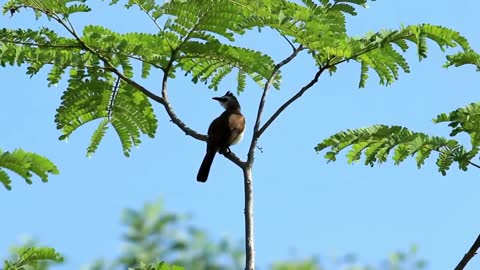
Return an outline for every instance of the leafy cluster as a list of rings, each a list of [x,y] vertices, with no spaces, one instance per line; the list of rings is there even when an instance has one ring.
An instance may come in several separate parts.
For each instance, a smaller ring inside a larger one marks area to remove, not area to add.
[[[28,184],[32,184],[32,179],[33,175],[37,175],[43,182],[47,182],[49,174],[58,174],[59,172],[58,168],[48,159],[35,153],[27,152],[21,149],[17,149],[11,152],[8,151],[4,152],[0,149],[0,181],[6,189],[11,190],[11,180],[5,169],[12,171],[22,177]]]
[[[451,136],[454,136],[461,132],[469,134],[471,138],[471,148],[469,149],[461,144],[457,140],[441,137],[428,135],[424,133],[411,131],[405,127],[397,126],[376,125],[365,128],[361,128],[339,132],[324,140],[315,147],[316,152],[322,151],[329,148],[324,157],[329,161],[335,161],[337,156],[342,150],[349,148],[346,155],[348,163],[359,161],[364,156],[364,161],[365,165],[373,166],[387,161],[390,153],[393,151],[392,159],[395,165],[397,165],[404,161],[410,156],[414,156],[419,169],[428,157],[434,152],[438,154],[436,164],[439,170],[444,176],[449,169],[452,163],[457,162],[459,169],[466,171],[470,165],[475,165],[472,161],[479,154],[479,117],[480,103],[473,103],[463,108],[460,108],[448,114],[442,114],[437,116],[434,120],[435,123],[448,122],[452,129]]]
[[[450,136],[454,136],[460,133],[465,133],[469,135],[471,140],[470,141],[472,146],[476,147],[480,146],[480,103],[471,103],[471,104],[453,111],[449,113],[443,113],[439,115],[434,119],[433,118],[434,123],[448,123],[448,126],[452,128]]]
[[[140,143],[140,138],[141,133],[146,134],[153,138],[157,125],[157,121],[151,104],[145,95],[135,90],[132,86],[112,77],[111,74],[105,72],[101,69],[91,68],[86,69],[71,69],[70,74],[71,78],[67,89],[62,96],[62,101],[55,117],[57,128],[62,130],[61,140],[66,139],[79,127],[93,120],[102,119],[92,136],[90,144],[87,149],[87,156],[94,153],[107,130],[108,124],[112,125],[120,139],[125,155],[128,156],[130,149]]]
[[[380,77],[380,83],[388,85],[397,79],[400,71],[409,72],[409,65],[403,54],[409,47],[409,43],[416,45],[419,60],[427,56],[427,40],[433,41],[443,49],[457,46],[472,53],[467,41],[457,32],[444,27],[425,24],[402,27],[398,30],[382,30],[359,37],[352,37],[347,34],[346,16],[356,16],[358,7],[366,7],[368,0],[304,0],[300,2],[281,0],[258,1],[238,0],[215,0],[167,1],[161,5],[152,0],[123,1],[126,8],[138,8],[150,19],[156,31],[152,33],[133,32],[129,33],[119,33],[101,26],[89,25],[84,27],[81,33],[71,24],[70,17],[92,12],[83,0],[10,0],[3,7],[4,13],[15,14],[25,9],[34,11],[37,18],[44,17],[59,24],[68,34],[67,38],[44,26],[38,29],[0,29],[0,65],[27,65],[27,74],[35,75],[44,67],[50,68],[47,78],[49,85],[57,84],[68,70],[68,84],[56,117],[57,126],[62,132],[60,139],[67,139],[74,130],[91,121],[99,121],[86,152],[88,156],[95,152],[108,127],[113,126],[120,139],[124,154],[128,156],[132,147],[139,144],[141,135],[155,136],[157,121],[152,109],[151,98],[168,108],[166,91],[167,79],[174,77],[177,70],[191,76],[193,83],[203,82],[216,91],[227,74],[236,73],[238,92],[245,90],[247,76],[263,87],[267,83],[280,88],[281,74],[272,58],[266,54],[256,50],[232,45],[236,38],[246,34],[253,29],[271,28],[285,38],[295,51],[307,51],[320,69],[334,72],[341,63],[352,61],[360,63],[360,87],[364,87],[371,69]],[[135,79],[148,77],[153,68],[164,73],[160,98]],[[473,59],[471,55],[451,56],[451,64],[461,56]],[[120,0],[110,0],[110,5],[119,4]]]
[[[458,163],[460,169],[467,170],[470,161],[478,152],[477,148],[467,151],[458,141],[434,136],[429,136],[423,133],[413,132],[404,127],[398,126],[375,125],[370,127],[344,131],[337,133],[326,139],[314,148],[318,152],[330,147],[330,151],[326,152],[325,157],[328,161],[335,161],[338,153],[347,147],[351,147],[347,152],[346,156],[348,163],[359,161],[362,157],[362,153],[365,158],[364,164],[373,166],[387,161],[389,154],[393,151],[392,159],[396,166],[410,156],[415,156],[417,165],[419,169],[430,156],[432,152],[438,152],[438,157],[436,163],[440,172],[444,175],[454,161]]]
[[[164,262],[162,262],[157,264],[151,265],[146,264],[142,263],[140,266],[133,268],[129,268],[129,270],[182,270],[185,268],[178,266],[174,265],[170,265]]]
[[[4,261],[3,270],[25,270],[34,269],[39,270],[48,269],[51,262],[59,263],[63,262],[63,257],[55,249],[47,247],[33,247],[26,246],[18,248],[14,251],[14,255],[12,259]]]
[[[153,203],[146,203],[141,210],[125,209],[122,220],[127,229],[123,236],[125,242],[122,254],[114,261],[110,263],[99,259],[88,268],[92,270],[136,269],[158,269],[154,267],[167,267],[159,264],[159,260],[170,262],[174,265],[178,265],[190,270],[217,269],[241,269],[244,254],[241,247],[233,244],[226,237],[218,242],[212,241],[203,230],[187,224],[187,217],[178,214],[165,212],[162,203],[160,201]]]
[[[477,71],[480,71],[480,54],[472,50],[468,50],[464,52],[459,52],[453,55],[449,55],[447,56],[447,60],[448,60],[444,67],[447,67],[452,66],[452,65],[457,67],[465,65],[473,65],[475,66]]]

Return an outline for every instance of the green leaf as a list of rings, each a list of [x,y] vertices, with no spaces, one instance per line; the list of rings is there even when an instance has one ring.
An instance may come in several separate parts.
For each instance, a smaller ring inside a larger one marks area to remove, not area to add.
[[[116,85],[117,80],[107,73],[95,68],[88,68],[86,69],[75,69],[71,71],[71,77],[68,88],[64,93],[62,97],[62,102],[55,117],[55,121],[58,129],[62,130],[63,135],[59,138],[62,140],[66,139],[78,128],[89,122],[100,119],[102,120],[97,129],[93,134],[89,147],[87,149],[87,155],[92,155],[96,150],[108,127],[108,123],[112,124],[120,139],[124,154],[128,157],[132,147],[140,144],[140,138],[141,134],[145,134],[150,137],[154,137],[157,126],[157,121],[151,103],[144,94],[139,92],[130,85],[123,83]]]
[[[246,84],[246,76],[245,72],[244,72],[240,70],[238,71],[237,80],[237,93],[243,92],[245,90]]]
[[[11,152],[2,152],[0,149],[0,168],[7,169],[17,174],[25,180],[29,185],[33,182],[32,180],[33,174],[37,175],[43,182],[47,182],[49,174],[59,174],[59,171],[55,165],[48,159],[37,154],[25,151],[21,149],[17,149]],[[11,182],[10,178],[4,170],[0,169],[0,181],[6,189],[11,190]]]
[[[472,147],[480,146],[480,102],[476,103],[472,103],[466,106],[453,111],[447,114],[442,114],[438,115],[434,120],[433,118],[434,123],[448,123],[448,126],[452,128],[451,136],[455,136],[460,133],[466,133],[470,136]]]
[[[38,269],[40,264],[44,262],[63,262],[63,256],[54,249],[47,247],[21,247],[16,250],[16,260],[6,260],[4,263],[4,269],[8,270]]]
[[[480,72],[480,54],[477,53],[472,50],[468,50],[464,52],[455,53],[457,54],[447,56],[447,61],[445,65],[443,66],[448,67],[453,65],[453,66],[457,67],[469,64],[476,66],[478,72],[479,70]]]
[[[87,149],[87,156],[92,156],[98,147],[98,146],[103,138],[108,128],[108,124],[109,122],[107,118],[104,118],[99,124],[97,128],[92,135],[90,142],[90,144]]]
[[[1,169],[0,170],[0,181],[4,186],[7,190],[11,190],[11,180],[7,173]]]

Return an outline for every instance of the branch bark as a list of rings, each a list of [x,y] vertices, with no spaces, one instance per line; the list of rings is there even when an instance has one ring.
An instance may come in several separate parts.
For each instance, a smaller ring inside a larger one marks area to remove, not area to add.
[[[477,250],[480,248],[480,233],[477,238],[471,247],[458,264],[455,268],[455,270],[463,270],[470,260],[477,254]]]
[[[245,241],[246,259],[245,270],[255,270],[255,251],[254,228],[253,201],[252,167],[247,165],[243,170],[244,180],[244,202],[245,206],[244,210],[245,218]]]

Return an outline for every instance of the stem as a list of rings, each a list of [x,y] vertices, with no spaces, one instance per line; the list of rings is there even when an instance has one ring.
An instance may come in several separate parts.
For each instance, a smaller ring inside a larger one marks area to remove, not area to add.
[[[245,205],[244,211],[245,215],[245,239],[246,261],[245,270],[255,270],[255,252],[254,229],[253,201],[252,169],[252,166],[247,166],[243,169],[244,179]]]
[[[477,251],[480,247],[480,233],[477,238],[471,247],[458,264],[455,268],[454,270],[460,270],[464,269],[464,268],[472,258],[476,255]]]
[[[249,149],[247,156],[247,161],[241,165],[244,175],[245,209],[244,207],[245,221],[245,239],[246,259],[245,270],[255,270],[255,256],[253,210],[253,183],[252,170],[254,159],[254,153],[261,133],[259,132],[262,115],[268,91],[270,86],[274,80],[280,69],[282,67],[291,61],[305,48],[301,45],[297,48],[295,48],[291,55],[290,55],[282,61],[275,65],[268,80],[266,81],[262,95],[260,99],[257,115],[253,130],[253,134]]]

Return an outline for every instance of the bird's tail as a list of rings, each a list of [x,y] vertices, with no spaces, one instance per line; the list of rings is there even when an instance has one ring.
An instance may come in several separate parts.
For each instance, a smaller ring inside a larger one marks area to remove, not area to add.
[[[208,150],[207,150],[206,154],[199,169],[197,176],[197,181],[201,182],[205,182],[207,181],[210,169],[216,153],[216,151]]]

